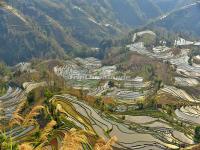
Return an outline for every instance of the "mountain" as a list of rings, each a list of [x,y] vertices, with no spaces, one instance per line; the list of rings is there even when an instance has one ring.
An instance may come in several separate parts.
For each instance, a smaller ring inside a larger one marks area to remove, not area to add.
[[[149,21],[150,19],[155,18],[161,15],[162,14],[160,9],[149,0],[111,0],[109,1],[111,8],[112,12],[115,16],[116,19],[119,20],[120,23],[134,27],[136,26],[137,27],[141,25],[143,25]]]
[[[26,61],[34,57],[46,58],[65,57],[66,54],[76,56],[88,56],[93,55],[96,51],[95,47],[99,47],[99,44],[102,40],[114,38],[118,38],[129,31],[131,29],[140,27],[157,18],[164,14],[166,11],[170,11],[175,8],[163,8],[161,0],[81,0],[17,0],[13,1],[9,0],[5,0],[4,2],[1,2],[0,15],[0,59],[11,65],[22,61]],[[172,0],[164,0],[169,2]]]
[[[152,24],[150,25],[156,28],[158,26],[166,28],[166,29],[174,32],[181,33],[189,35],[194,35],[192,36],[200,37],[200,12],[200,3],[198,2],[193,4],[192,4],[172,12],[165,16],[161,18]]]
[[[83,47],[88,45],[91,46],[98,45],[99,41],[103,38],[109,37],[110,34],[115,35],[116,30],[110,27],[103,24],[97,23],[93,17],[85,13],[82,9],[68,1],[34,0],[36,1],[18,0],[13,2],[7,1],[3,3],[0,12],[0,34],[2,35],[0,38],[0,59],[3,59],[6,63],[10,64],[14,64],[20,61],[25,61],[33,57],[61,57],[65,55],[65,52],[69,53],[73,52],[74,53]]]
[[[153,0],[155,4],[156,5],[163,11],[161,12],[165,12],[165,13],[169,12],[173,10],[175,10],[182,7],[190,4],[194,2],[194,0]]]
[[[152,0],[31,0],[17,0],[15,1],[5,0],[0,9],[0,34],[2,35],[0,38],[0,58],[9,64],[14,64],[21,61],[26,61],[34,57],[63,57],[65,53],[73,55],[87,55],[87,52],[91,53],[90,47],[98,47],[99,43],[104,39],[108,39],[122,34],[126,30],[131,27],[137,27],[146,23],[151,19],[161,15],[161,10],[150,1]]]

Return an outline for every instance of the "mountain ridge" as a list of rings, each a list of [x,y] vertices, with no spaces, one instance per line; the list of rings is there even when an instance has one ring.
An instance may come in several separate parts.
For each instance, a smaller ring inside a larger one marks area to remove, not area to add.
[[[197,38],[200,37],[200,29],[199,31],[200,23],[199,21],[200,17],[199,11],[200,9],[200,2],[196,2],[189,5],[182,7],[181,8],[170,13],[160,18],[151,24],[150,23],[151,28],[152,26],[155,28],[159,26],[164,28],[170,31],[176,32],[177,33],[181,33],[185,34],[189,36],[190,35],[197,37]]]
[[[35,0],[31,1],[27,0],[18,0],[14,1],[6,0],[1,5],[0,12],[1,10],[0,21],[0,32],[2,36],[0,39],[1,46],[0,47],[0,59],[11,65],[15,64],[21,61],[26,61],[32,58],[56,58],[54,57],[62,58],[66,55],[77,56],[90,56],[95,54],[94,48],[98,48],[101,41],[109,39],[118,38],[126,34],[133,29],[135,29],[145,25],[149,22],[161,16],[165,13],[157,1],[147,0],[84,0],[81,1],[77,0],[64,0],[60,1],[56,0]],[[187,0],[180,0],[185,1]]]

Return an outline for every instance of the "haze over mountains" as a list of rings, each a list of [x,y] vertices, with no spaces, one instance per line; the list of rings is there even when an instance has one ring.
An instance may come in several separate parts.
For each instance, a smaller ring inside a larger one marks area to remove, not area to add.
[[[169,13],[169,14],[165,16],[161,19],[154,23],[155,27],[159,26],[164,27],[169,30],[179,32],[186,32],[193,35],[194,36],[199,36],[200,34],[200,3],[196,3],[198,4],[191,4],[187,6],[180,9],[173,11],[175,12]]]
[[[0,59],[9,64],[14,64],[21,61],[25,61],[33,57],[63,57],[67,54],[74,55],[84,55],[92,51],[90,47],[98,47],[100,42],[104,39],[109,39],[114,37],[118,37],[130,31],[130,30],[145,26],[148,23],[156,20],[155,26],[161,26],[171,30],[186,29],[192,33],[194,33],[198,36],[200,32],[198,31],[199,23],[194,24],[194,21],[199,20],[200,15],[198,12],[199,7],[198,4],[178,10],[182,7],[193,3],[193,0],[31,0],[7,0],[1,4],[0,15]],[[171,12],[173,13],[160,21],[158,18]]]

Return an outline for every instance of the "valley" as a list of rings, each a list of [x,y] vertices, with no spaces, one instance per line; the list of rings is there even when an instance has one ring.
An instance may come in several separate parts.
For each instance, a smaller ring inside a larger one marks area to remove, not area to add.
[[[60,63],[52,61],[37,63],[34,68],[31,63],[22,63],[16,65],[16,69],[27,74],[32,74],[39,71],[37,66],[51,66],[52,74],[60,78],[58,82],[63,82],[60,96],[56,94],[49,99],[47,95],[48,101],[46,107],[48,114],[54,105],[53,116],[60,125],[55,129],[56,134],[45,142],[46,148],[51,149],[56,148],[51,143],[57,143],[57,149],[61,149],[63,136],[68,129],[72,127],[84,130],[93,136],[99,136],[107,140],[113,136],[116,136],[118,140],[113,146],[114,149],[177,149],[183,146],[189,146],[194,144],[193,137],[194,136],[193,129],[200,124],[198,112],[200,111],[198,94],[187,91],[187,86],[198,89],[199,85],[198,75],[198,66],[190,66],[188,63],[189,56],[188,55],[190,50],[187,43],[176,45],[180,49],[178,54],[174,54],[173,49],[164,45],[165,41],[161,41],[162,45],[159,45],[151,50],[141,41],[137,41],[139,37],[147,35],[156,36],[153,31],[148,30],[133,34],[132,44],[128,45],[129,51],[134,54],[136,52],[140,55],[145,55],[146,57],[155,58],[164,63],[170,63],[173,70],[173,84],[168,85],[157,79],[147,79],[145,74],[132,74],[128,71],[120,71],[118,64],[109,66],[103,64],[101,60],[92,57],[88,58],[77,58],[64,61]],[[22,84],[22,88],[9,86],[6,94],[0,97],[3,117],[1,121],[4,124],[8,123],[12,125],[12,119],[16,120],[15,113],[20,112],[25,103],[26,99],[31,102],[37,100],[33,97],[30,101],[29,94],[36,89],[41,88],[49,88],[54,91],[56,88],[53,82],[57,82],[51,74],[48,81],[45,76],[44,80],[39,79],[36,83],[32,77]],[[38,131],[39,123],[20,123],[25,124],[21,127],[14,123],[14,128],[6,133],[7,136],[11,136],[14,141],[23,141],[23,139],[32,140],[28,137]],[[167,98],[167,105],[162,105],[163,97]],[[176,100],[171,104],[170,97]],[[189,45],[197,46],[190,42]]]
[[[0,137],[0,150],[170,150],[200,150],[200,52],[199,9],[200,2],[196,0],[63,0],[2,0],[0,4]]]

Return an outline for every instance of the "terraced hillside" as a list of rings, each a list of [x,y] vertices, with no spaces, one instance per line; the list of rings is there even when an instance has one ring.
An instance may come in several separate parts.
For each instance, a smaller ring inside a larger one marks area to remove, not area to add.
[[[200,140],[200,47],[200,40],[191,34],[182,33],[181,27],[198,35],[198,14],[199,2],[191,0],[93,0],[5,0],[0,3],[0,58],[8,64],[16,64],[10,67],[0,61],[0,150],[136,150],[145,150],[192,149],[199,146]],[[128,30],[136,28],[127,35]],[[189,24],[184,17],[188,17]],[[196,18],[197,24],[193,23]],[[148,24],[151,28],[144,26]],[[173,21],[178,17],[177,22]],[[172,32],[175,30],[180,33]]]
[[[159,149],[164,149],[168,147],[173,149],[178,147],[165,143],[155,138],[149,134],[140,133],[141,131],[138,133],[129,129],[127,125],[116,122],[106,118],[105,116],[100,114],[101,113],[97,111],[85,104],[77,101],[75,97],[71,97],[70,95],[64,95],[62,96],[57,96],[52,100],[53,104],[58,106],[59,104],[59,108],[61,104],[62,108],[62,112],[69,114],[73,111],[69,110],[72,108],[68,108],[64,105],[70,105],[67,103],[71,103],[73,105],[73,109],[79,113],[77,115],[86,117],[90,120],[92,127],[98,135],[102,136],[106,138],[113,135],[117,136],[118,140],[117,144],[113,147],[117,147],[121,149],[127,149],[125,148],[134,149],[138,149],[136,148],[144,149],[148,148]],[[78,116],[74,116],[72,115],[76,122],[77,121],[78,121],[77,125],[81,127],[81,124],[87,128],[85,129],[88,129],[86,125],[86,121],[82,122],[79,118]],[[108,131],[108,135],[104,133]]]
[[[3,123],[8,122],[11,117],[12,117],[12,113],[16,110],[18,105],[23,101],[21,100],[25,100],[25,95],[23,91],[19,88],[11,87],[9,87],[6,94],[0,97],[0,109],[1,115],[0,119],[1,118],[0,122]]]
[[[118,139],[112,146],[113,149],[155,149],[159,150],[170,149],[177,149],[194,144],[194,130],[199,124],[198,116],[199,100],[195,95],[195,91],[186,89],[189,87],[196,89],[199,83],[198,78],[190,76],[185,76],[175,73],[176,81],[173,85],[163,85],[160,82],[150,78],[148,80],[138,74],[130,74],[130,70],[121,72],[117,66],[104,66],[100,60],[91,57],[85,59],[79,58],[71,59],[58,64],[53,61],[38,62],[38,64],[31,64],[31,70],[35,70],[31,74],[21,73],[15,74],[15,78],[23,77],[27,82],[22,84],[23,89],[15,88],[9,88],[7,94],[1,97],[1,102],[3,108],[7,107],[4,114],[2,110],[1,116],[7,117],[7,121],[2,120],[6,125],[3,131],[7,138],[7,144],[11,140],[16,147],[23,146],[19,143],[26,143],[35,148],[41,147],[49,149],[62,149],[63,143],[68,135],[75,134],[74,131],[84,136],[87,142],[81,141],[81,149],[90,149],[94,148],[100,137],[104,138],[105,143],[114,137]],[[155,53],[161,53],[157,47],[155,51],[148,51],[149,57],[156,57]],[[151,31],[138,33],[133,43],[137,41],[138,35],[143,37],[143,34],[152,34],[157,35]],[[41,66],[48,66],[45,73]],[[17,65],[18,71],[25,71]],[[168,47],[165,52],[172,53]],[[179,55],[175,55],[174,59],[179,59]],[[144,51],[148,50],[144,45]],[[182,57],[186,53],[180,53]],[[41,69],[41,77],[38,76]],[[26,74],[30,78],[24,78]],[[39,143],[35,145],[32,141]],[[173,102],[169,101],[173,98]],[[31,117],[33,113],[34,118]],[[13,109],[10,109],[11,105]]]
[[[83,89],[88,91],[88,95],[93,96],[113,97],[114,98],[118,100],[120,100],[124,102],[130,102],[134,103],[134,100],[139,99],[144,99],[151,91],[153,89],[150,81],[146,82],[144,81],[143,77],[138,77],[140,76],[135,77],[127,76],[126,73],[121,73],[118,76],[119,72],[116,66],[115,65],[111,66],[103,66],[100,60],[93,58],[87,58],[85,59],[77,58],[73,61],[67,61],[65,62],[66,66],[58,66],[54,67],[54,72],[59,76],[63,77],[68,83],[68,84],[74,88],[79,89]],[[117,86],[113,85],[113,87],[109,84],[113,82],[115,82],[112,84],[119,84],[121,86]]]

